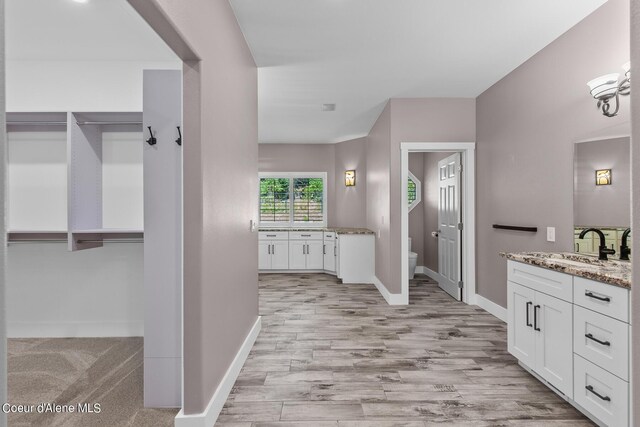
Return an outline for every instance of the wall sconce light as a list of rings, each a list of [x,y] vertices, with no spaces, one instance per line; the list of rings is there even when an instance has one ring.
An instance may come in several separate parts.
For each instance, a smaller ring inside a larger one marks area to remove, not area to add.
[[[619,95],[626,96],[630,94],[631,86],[631,82],[630,61],[622,66],[625,76],[622,81],[618,82],[620,76],[619,73],[615,73],[604,75],[592,80],[587,83],[590,89],[590,93],[598,102],[597,107],[602,110],[603,115],[610,117],[616,116],[619,110]],[[615,99],[615,107],[612,113],[611,108],[610,100]]]
[[[604,169],[602,170],[596,170],[596,185],[611,185],[612,183],[612,170],[610,169]]]
[[[354,170],[348,170],[346,171],[345,172],[345,186],[355,186],[356,184],[356,171]]]

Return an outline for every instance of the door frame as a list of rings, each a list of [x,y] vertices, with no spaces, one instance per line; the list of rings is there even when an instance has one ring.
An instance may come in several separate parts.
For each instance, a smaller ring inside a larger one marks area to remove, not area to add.
[[[405,184],[408,178],[409,153],[422,152],[460,152],[463,168],[462,181],[462,219],[464,226],[462,232],[462,277],[463,285],[462,302],[471,305],[476,305],[476,245],[475,241],[476,231],[476,206],[475,202],[476,182],[475,170],[476,164],[475,142],[404,142],[400,143],[401,157],[400,167],[401,175],[401,200],[406,200],[408,196],[408,190]],[[408,245],[409,230],[408,223],[408,206],[402,202],[401,207],[401,299],[408,305],[409,299],[408,254],[409,250]]]

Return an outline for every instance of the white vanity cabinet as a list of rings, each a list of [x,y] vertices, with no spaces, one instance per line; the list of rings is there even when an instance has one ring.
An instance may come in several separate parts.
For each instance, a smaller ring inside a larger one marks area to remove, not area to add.
[[[630,295],[627,289],[550,270],[524,263],[508,260],[508,350],[527,368],[591,419],[605,426],[630,426],[630,388],[629,305]]]
[[[259,232],[259,270],[287,270],[289,267],[289,243],[288,232]]]
[[[510,265],[508,277],[508,348],[511,353],[555,388],[568,397],[573,398],[572,333],[572,304],[558,297],[568,293],[549,291],[555,284],[566,282],[565,275],[520,263],[516,265]],[[552,294],[545,293],[528,286],[540,282],[543,288]]]
[[[323,270],[324,266],[323,241],[323,231],[310,231],[308,232],[289,232],[289,269],[294,270]]]

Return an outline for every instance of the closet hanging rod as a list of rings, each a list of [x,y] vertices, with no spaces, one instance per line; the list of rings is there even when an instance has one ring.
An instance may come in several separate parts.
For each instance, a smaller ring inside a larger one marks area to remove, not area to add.
[[[66,126],[68,122],[64,121],[7,121],[6,125],[27,126]]]
[[[93,240],[89,240],[80,239],[75,242],[80,244],[83,243],[142,243],[145,241],[142,239],[111,239]]]
[[[80,126],[85,125],[140,125],[144,124],[140,121],[87,121],[81,122],[79,121],[75,123]]]

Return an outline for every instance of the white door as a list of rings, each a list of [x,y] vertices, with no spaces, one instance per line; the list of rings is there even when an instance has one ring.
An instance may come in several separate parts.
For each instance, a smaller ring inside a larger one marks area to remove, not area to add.
[[[276,270],[287,270],[289,267],[289,241],[272,241],[271,244],[271,269]]]
[[[335,240],[325,240],[324,243],[324,270],[331,272],[336,272],[336,255]]]
[[[536,291],[536,299],[534,307],[534,328],[536,336],[536,346],[535,370],[538,374],[567,396],[573,399],[573,323],[572,304]]]
[[[294,241],[289,241],[289,268],[293,270],[302,270],[306,269],[306,241]]]
[[[535,338],[533,324],[533,308],[535,300],[535,292],[531,289],[525,287],[508,281],[508,299],[507,303],[508,309],[508,351],[523,363],[531,367],[535,366]]]
[[[307,241],[307,269],[312,270],[322,270],[324,267],[323,242],[321,239],[316,241]]]
[[[460,182],[461,166],[460,153],[456,153],[439,162],[439,175],[438,234],[439,286],[457,300],[462,300],[461,277],[461,229]]]
[[[271,247],[272,241],[259,241],[259,270],[267,270],[271,269]]]

